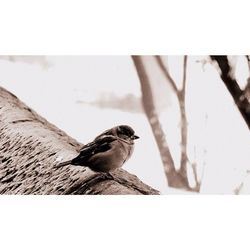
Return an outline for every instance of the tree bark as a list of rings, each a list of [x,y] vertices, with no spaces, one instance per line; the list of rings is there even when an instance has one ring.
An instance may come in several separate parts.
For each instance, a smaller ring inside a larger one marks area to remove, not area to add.
[[[23,103],[14,95],[0,87],[0,194],[99,194],[159,194],[158,191],[141,182],[137,177],[121,169],[116,170],[110,173],[96,173],[87,168],[69,165],[61,168],[56,167],[58,163],[63,160],[68,160],[76,156],[79,150],[82,145],[55,126],[51,124]]]

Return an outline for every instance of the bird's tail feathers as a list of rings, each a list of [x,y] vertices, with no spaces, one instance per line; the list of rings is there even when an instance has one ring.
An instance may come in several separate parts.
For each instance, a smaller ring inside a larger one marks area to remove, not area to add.
[[[63,162],[62,162],[57,165],[57,167],[60,167],[65,166],[71,164],[72,160],[67,161]]]

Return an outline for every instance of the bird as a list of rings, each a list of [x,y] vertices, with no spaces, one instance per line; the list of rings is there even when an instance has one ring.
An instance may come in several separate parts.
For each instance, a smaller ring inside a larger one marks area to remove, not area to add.
[[[58,164],[57,167],[60,167],[68,165],[77,165],[87,167],[96,172],[109,172],[116,169],[121,167],[131,156],[133,152],[134,148],[134,140],[139,139],[139,136],[136,135],[134,130],[130,126],[126,125],[119,125],[105,131],[99,135],[91,142],[83,146],[80,150],[79,155],[72,159]]]

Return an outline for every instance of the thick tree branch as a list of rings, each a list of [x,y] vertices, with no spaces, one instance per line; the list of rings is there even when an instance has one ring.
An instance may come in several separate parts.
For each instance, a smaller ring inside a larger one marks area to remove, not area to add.
[[[29,108],[16,97],[2,88],[0,88],[0,194],[158,194],[159,192],[144,184],[135,176],[130,174],[124,170],[120,169],[109,174],[101,173],[96,173],[87,168],[69,165],[64,167],[58,168],[56,166],[60,161],[71,159],[77,155],[79,149],[82,145],[62,131],[57,128]]]
[[[232,70],[231,71],[231,67],[229,64],[227,56],[210,56],[212,60],[216,61],[220,69],[220,75],[222,80],[226,86],[239,110],[249,129],[250,129],[250,103],[247,97],[244,92],[240,88],[236,80],[231,74]]]
[[[145,71],[143,63],[140,56],[132,56],[133,61],[135,65],[141,84],[143,106],[152,130],[155,137],[158,148],[160,152],[162,161],[163,163],[166,176],[168,176],[168,173],[174,170],[174,163],[170,152],[167,143],[166,139],[159,120],[157,114],[156,109],[154,103],[152,92],[148,76],[146,71]]]

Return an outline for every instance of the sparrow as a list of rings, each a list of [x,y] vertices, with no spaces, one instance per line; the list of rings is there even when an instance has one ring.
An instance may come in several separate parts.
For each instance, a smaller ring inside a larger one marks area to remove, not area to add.
[[[91,142],[82,147],[80,151],[79,155],[71,160],[64,162],[58,164],[57,167],[65,166],[70,164],[88,167],[92,170],[98,172],[109,172],[116,169],[121,167],[131,156],[133,152],[134,148],[134,140],[139,138],[131,127],[127,125],[120,125],[105,131],[98,136]]]

